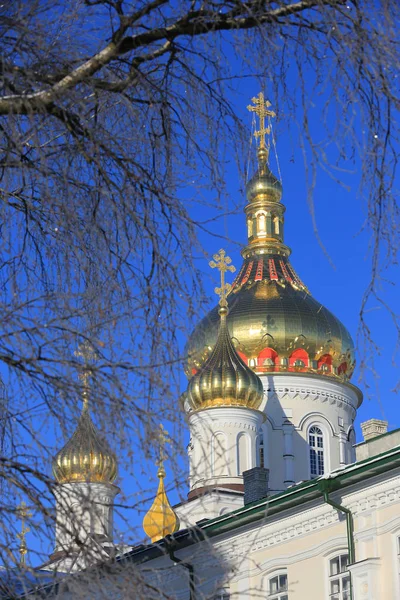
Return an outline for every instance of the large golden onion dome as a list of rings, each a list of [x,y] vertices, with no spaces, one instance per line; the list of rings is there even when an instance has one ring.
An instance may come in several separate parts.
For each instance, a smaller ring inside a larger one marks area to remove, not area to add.
[[[315,373],[332,377],[350,378],[354,369],[354,343],[348,331],[338,318],[313,297],[289,262],[290,249],[283,243],[284,205],[280,202],[282,189],[267,165],[268,153],[265,144],[260,146],[258,153],[259,168],[247,185],[248,204],[245,208],[247,220],[248,243],[242,252],[244,262],[233,284],[228,298],[230,309],[227,321],[227,329],[237,351],[245,362],[258,373],[283,372]],[[197,326],[187,344],[187,375],[192,376],[202,369],[211,354],[217,339],[218,307],[215,307]]]

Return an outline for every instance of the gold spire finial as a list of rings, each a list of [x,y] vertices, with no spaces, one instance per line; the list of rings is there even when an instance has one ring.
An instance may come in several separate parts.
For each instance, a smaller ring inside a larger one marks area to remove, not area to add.
[[[167,535],[176,532],[179,528],[179,519],[169,502],[164,485],[164,479],[166,475],[164,466],[164,462],[167,458],[165,451],[165,444],[171,442],[168,433],[160,423],[158,436],[159,444],[159,457],[156,463],[158,467],[158,471],[157,475],[159,480],[158,490],[152,506],[146,514],[143,520],[143,529],[153,543],[163,538]]]
[[[167,458],[165,450],[165,444],[171,442],[167,432],[160,422],[159,429],[158,437],[159,443],[159,457],[155,465],[159,466],[158,477],[165,477],[165,473],[164,462]]]
[[[225,271],[235,272],[236,268],[231,264],[232,260],[229,256],[227,256],[224,249],[220,249],[219,253],[213,255],[213,260],[208,263],[211,268],[216,268],[220,271],[221,281],[221,286],[214,289],[215,293],[220,296],[219,305],[222,307],[227,307],[227,302],[226,298],[230,291],[232,286],[229,283],[225,283]]]
[[[28,510],[25,502],[21,502],[17,508],[18,513],[21,519],[21,532],[16,535],[20,539],[20,543],[19,550],[20,556],[19,565],[23,567],[26,566],[26,556],[28,551],[26,543],[26,535],[30,530],[30,528],[26,526],[26,519],[31,517],[32,513]]]
[[[250,112],[254,112],[259,117],[260,125],[260,129],[254,133],[254,137],[259,138],[259,150],[268,150],[265,140],[265,136],[270,134],[270,126],[265,127],[265,118],[269,118],[277,116],[275,112],[269,109],[271,103],[267,100],[265,100],[263,92],[259,92],[258,96],[252,98],[253,105],[248,105],[247,108]]]
[[[89,340],[85,339],[82,343],[79,344],[77,349],[74,353],[75,356],[83,359],[83,364],[82,369],[79,375],[79,378],[82,382],[83,392],[82,390],[83,404],[83,409],[88,410],[89,398],[90,381],[92,370],[89,365],[96,359],[98,355],[95,349]]]

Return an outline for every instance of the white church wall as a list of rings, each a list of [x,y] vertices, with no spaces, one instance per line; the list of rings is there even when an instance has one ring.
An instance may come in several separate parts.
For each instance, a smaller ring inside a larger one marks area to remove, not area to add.
[[[311,475],[310,470],[309,430],[312,425],[318,426],[323,431],[324,447],[324,473],[329,472],[354,460],[353,440],[349,438],[349,432],[352,430],[357,408],[360,402],[360,392],[354,386],[329,377],[286,373],[280,374],[261,375],[266,397],[265,411],[270,426],[267,465],[270,470],[270,481],[271,489],[282,490],[288,487],[286,483],[288,462],[284,460],[284,423],[289,422],[293,424],[292,443],[294,456],[293,461],[294,482],[310,479]]]
[[[256,465],[256,440],[258,432],[264,417],[261,412],[245,408],[235,407],[216,407],[189,414],[189,422],[191,437],[189,459],[191,463],[190,470],[190,491],[209,486],[239,485],[243,484],[241,471]],[[241,451],[239,456],[238,445]]]
[[[56,540],[56,552],[69,549],[76,546],[76,538],[84,544],[89,536],[111,541],[113,534],[113,512],[111,508],[119,488],[111,484],[101,483],[89,483],[77,482],[55,485],[54,490],[57,505]]]

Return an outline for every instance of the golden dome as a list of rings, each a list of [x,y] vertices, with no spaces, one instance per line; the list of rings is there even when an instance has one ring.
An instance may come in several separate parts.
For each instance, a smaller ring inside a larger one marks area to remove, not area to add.
[[[177,515],[170,504],[164,486],[165,471],[162,465],[158,472],[159,483],[157,492],[153,503],[143,520],[143,528],[146,533],[153,543],[163,538],[167,535],[174,533],[178,531],[180,523]]]
[[[145,532],[150,538],[152,542],[156,542],[166,536],[178,531],[180,523],[177,515],[169,503],[164,484],[164,479],[166,475],[164,465],[167,456],[165,452],[165,444],[170,441],[168,433],[160,423],[158,436],[159,444],[159,459],[157,463],[159,467],[157,475],[159,479],[158,489],[153,503],[143,520],[143,528]]]
[[[76,430],[63,449],[58,452],[53,461],[53,473],[57,483],[84,482],[91,482],[112,483],[117,477],[117,462],[116,457],[105,440],[101,438],[91,419],[87,402],[85,402]]]
[[[245,208],[247,224],[248,243],[242,252],[244,262],[228,296],[230,310],[227,322],[227,337],[231,338],[236,349],[243,360],[258,373],[271,372],[310,372],[332,377],[350,378],[354,369],[354,343],[347,329],[333,314],[312,296],[289,262],[290,249],[283,242],[284,215],[285,208],[281,202],[282,187],[273,175],[265,161],[269,158],[265,143],[258,151],[259,168],[247,185],[248,203]],[[199,324],[189,339],[186,350],[188,357],[186,372],[188,376],[200,373],[214,352],[213,348],[217,339],[218,307],[215,307]],[[267,114],[261,94],[252,101],[258,102],[257,109]],[[261,128],[265,132],[269,133],[269,129]]]
[[[217,314],[220,318],[220,323],[217,340],[211,353],[198,372],[190,379],[185,399],[185,410],[199,410],[211,407],[237,406],[258,409],[263,401],[263,385],[258,376],[244,363],[235,350],[227,326],[227,320],[228,308],[220,307]],[[214,323],[215,328],[218,323]]]
[[[246,194],[248,202],[253,202],[259,200],[267,200],[271,202],[279,202],[282,196],[282,184],[270,170],[267,163],[268,155],[268,150],[259,150],[258,155],[259,166],[258,169],[254,175],[248,182],[246,186]]]

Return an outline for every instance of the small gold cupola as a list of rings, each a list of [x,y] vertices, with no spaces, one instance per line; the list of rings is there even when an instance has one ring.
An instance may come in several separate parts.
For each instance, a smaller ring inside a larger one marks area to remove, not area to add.
[[[95,482],[108,483],[113,483],[117,476],[117,462],[116,457],[106,441],[101,437],[90,416],[89,405],[90,386],[89,384],[91,369],[88,364],[90,359],[94,357],[93,350],[88,343],[83,343],[75,354],[84,358],[84,363],[81,375],[82,385],[83,406],[77,427],[71,438],[66,444],[56,455],[53,460],[53,474],[58,484],[81,482],[91,483]]]
[[[178,531],[180,523],[177,515],[171,506],[166,493],[164,482],[166,474],[164,466],[164,462],[166,459],[165,448],[165,444],[168,440],[167,433],[161,423],[160,425],[159,440],[160,448],[159,453],[159,460],[157,461],[158,469],[157,475],[159,480],[158,489],[153,503],[143,520],[143,528],[146,534],[153,543],[169,535]]]
[[[223,407],[232,406],[259,409],[263,399],[263,386],[259,377],[241,360],[234,347],[227,326],[228,307],[226,297],[231,289],[231,285],[224,282],[225,271],[236,271],[231,264],[231,259],[225,255],[225,251],[221,249],[219,254],[214,255],[214,261],[209,262],[212,268],[218,268],[221,273],[221,287],[214,290],[220,295],[219,308],[219,314],[220,320],[218,336],[214,348],[209,357],[200,370],[190,379],[185,400],[185,409],[195,411],[212,407]]]
[[[264,95],[261,91],[258,96],[252,99],[253,104],[247,107],[250,112],[254,112],[259,118],[260,126],[259,130],[255,131],[255,137],[259,138],[259,145],[257,153],[258,169],[248,182],[246,186],[246,194],[248,203],[245,208],[248,234],[248,245],[244,249],[242,255],[246,257],[272,253],[290,256],[290,250],[283,242],[283,230],[285,206],[281,203],[282,193],[282,184],[271,171],[268,164],[269,156],[269,145],[266,141],[266,137],[271,131],[271,119],[277,115],[270,109],[271,103],[265,100]],[[265,119],[268,119],[268,125],[265,124]]]

